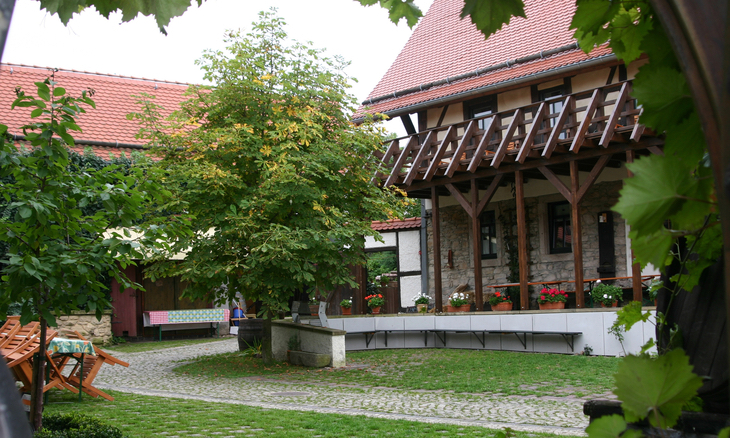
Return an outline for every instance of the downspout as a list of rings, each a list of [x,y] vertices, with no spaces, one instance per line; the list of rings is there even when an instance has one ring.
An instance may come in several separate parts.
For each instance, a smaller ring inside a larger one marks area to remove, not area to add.
[[[421,217],[420,240],[421,270],[421,293],[427,295],[429,290],[428,267],[428,256],[427,233],[427,226],[426,228],[427,218],[426,209],[424,200],[420,199],[421,209]]]

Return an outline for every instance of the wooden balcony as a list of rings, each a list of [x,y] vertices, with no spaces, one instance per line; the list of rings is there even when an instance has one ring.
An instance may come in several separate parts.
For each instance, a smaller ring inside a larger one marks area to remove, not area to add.
[[[380,158],[385,169],[377,175],[385,186],[396,185],[415,197],[430,197],[430,187],[454,184],[511,173],[517,170],[543,169],[547,166],[565,164],[575,160],[598,160],[600,156],[641,149],[653,150],[664,142],[638,123],[641,111],[630,96],[631,82],[622,82],[518,108],[425,131],[392,141]],[[591,169],[594,163],[586,163]]]

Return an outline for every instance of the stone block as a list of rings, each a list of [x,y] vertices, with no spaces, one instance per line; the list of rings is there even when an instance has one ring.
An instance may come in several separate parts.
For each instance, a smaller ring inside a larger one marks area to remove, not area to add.
[[[329,366],[332,361],[332,356],[328,354],[299,351],[289,351],[289,362],[293,365],[321,368],[324,367]]]

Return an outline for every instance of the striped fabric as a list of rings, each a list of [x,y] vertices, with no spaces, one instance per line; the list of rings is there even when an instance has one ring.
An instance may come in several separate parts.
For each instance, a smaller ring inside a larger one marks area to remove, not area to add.
[[[151,325],[185,323],[225,322],[229,320],[229,309],[192,309],[188,310],[153,311],[145,312],[149,314],[149,320]]]

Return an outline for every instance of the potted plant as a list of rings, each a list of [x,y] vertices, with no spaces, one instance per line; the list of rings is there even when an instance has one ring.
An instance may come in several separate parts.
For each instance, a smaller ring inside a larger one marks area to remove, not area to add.
[[[648,289],[648,295],[650,300],[653,301],[655,306],[657,306],[658,291],[664,286],[662,280],[654,278],[651,282]]]
[[[352,300],[350,299],[343,299],[340,303],[341,308],[343,316],[344,315],[351,315]]]
[[[382,294],[376,293],[378,294],[373,294],[365,297],[368,306],[372,311],[373,314],[379,314],[381,306],[384,306],[385,300]]]
[[[489,298],[489,302],[492,310],[495,311],[507,311],[512,310],[512,302],[509,296],[498,291]]]
[[[449,298],[452,313],[453,312],[466,312],[470,311],[470,306],[468,298],[468,294],[461,292],[454,292]]]
[[[313,316],[318,315],[319,307],[319,300],[315,297],[311,297],[308,304],[310,309],[310,314]]]
[[[540,310],[564,309],[567,301],[568,296],[565,291],[554,288],[549,289],[543,288],[540,293],[538,300]]]
[[[622,289],[618,286],[601,283],[597,284],[592,290],[591,293],[592,298],[595,303],[600,303],[602,307],[617,307],[618,301],[622,297],[623,293]]]
[[[430,301],[428,296],[424,294],[417,294],[414,298],[414,302],[416,306],[419,313],[426,313],[428,308],[429,301]]]

